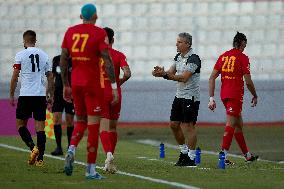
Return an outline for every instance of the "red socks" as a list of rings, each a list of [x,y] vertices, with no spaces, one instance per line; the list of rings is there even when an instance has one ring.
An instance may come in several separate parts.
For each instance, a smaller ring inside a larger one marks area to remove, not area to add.
[[[114,153],[117,142],[118,136],[117,137],[117,132],[115,131],[110,131],[112,132],[108,132],[111,146],[111,151],[113,155]]]
[[[73,145],[77,147],[78,144],[82,138],[84,134],[85,129],[87,128],[87,124],[83,122],[76,122],[74,126],[74,128],[71,139],[70,144],[71,145]]]
[[[110,152],[111,152],[111,143],[109,135],[109,132],[107,131],[103,131],[100,133],[100,137],[103,148],[105,153]]]
[[[231,145],[232,139],[234,135],[235,137],[235,138],[241,150],[244,155],[248,153],[248,149],[246,144],[244,136],[242,131],[234,133],[235,129],[233,127],[227,126],[226,125],[223,139],[222,146],[222,150],[224,149],[228,151]]]
[[[88,125],[88,136],[87,143],[88,141],[87,148],[87,154],[88,152],[87,159],[87,163],[91,164],[92,163],[96,163],[97,153],[98,146],[99,128],[99,124],[91,124],[93,125]]]
[[[100,137],[103,148],[105,153],[110,152],[113,154],[114,154],[115,149],[117,142],[117,137],[118,139],[117,133],[116,131],[112,132],[114,131],[108,132],[110,131],[103,131],[100,133]]]
[[[244,132],[236,132],[238,133],[234,133],[235,138],[241,150],[244,155],[247,154],[248,150],[245,140],[243,133]]]
[[[223,151],[224,149],[228,151],[231,145],[234,133],[234,129],[235,130],[233,127],[227,126],[226,125],[225,130],[223,137],[223,140],[221,148]]]

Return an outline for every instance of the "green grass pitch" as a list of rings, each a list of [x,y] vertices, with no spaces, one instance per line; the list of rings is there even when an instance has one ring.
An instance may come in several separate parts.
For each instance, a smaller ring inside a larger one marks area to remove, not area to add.
[[[20,151],[0,146],[0,181],[2,189],[19,188],[23,189],[42,188],[74,189],[109,188],[113,189],[132,188],[138,189],[146,188],[148,189],[177,188],[253,188],[257,189],[264,188],[284,188],[284,164],[276,162],[284,159],[283,139],[284,127],[248,127],[244,129],[248,145],[253,152],[258,154],[262,158],[270,161],[260,161],[250,164],[246,164],[243,158],[230,157],[237,164],[224,170],[217,169],[217,165],[218,159],[216,155],[202,154],[202,164],[196,168],[191,168],[177,167],[173,166],[177,159],[179,153],[177,149],[170,148],[166,147],[166,155],[165,159],[159,159],[159,146],[154,146],[138,143],[137,139],[150,139],[167,143],[176,144],[169,128],[127,128],[119,129],[119,140],[115,155],[115,161],[120,172],[112,175],[106,174],[100,169],[97,170],[108,178],[101,180],[86,180],[84,176],[85,170],[84,165],[79,164],[75,164],[73,175],[68,177],[63,172],[64,161],[60,159],[56,159],[49,157],[45,157],[45,168],[39,168],[27,165],[28,152]],[[198,145],[204,150],[218,152],[223,129],[222,127],[200,127],[198,130]],[[27,150],[27,149],[19,137],[0,137],[0,143],[20,148]],[[76,152],[76,160],[83,163],[86,161],[86,137],[83,138]],[[55,148],[55,141],[47,138],[47,143],[46,154],[49,154]],[[97,162],[98,166],[103,166],[105,155],[100,147]],[[239,154],[239,150],[235,143],[233,143],[231,153]],[[66,138],[63,136],[63,143],[66,147]]]

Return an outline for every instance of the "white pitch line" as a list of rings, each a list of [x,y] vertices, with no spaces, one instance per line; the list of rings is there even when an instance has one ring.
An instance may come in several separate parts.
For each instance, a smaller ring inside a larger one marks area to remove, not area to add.
[[[155,140],[149,139],[140,139],[142,140],[137,140],[138,143],[145,144],[153,146],[159,146],[161,142]],[[202,153],[207,154],[213,155],[217,155],[218,157],[219,153],[217,152],[202,150]],[[177,145],[175,145],[168,143],[164,143],[165,147],[171,148],[174,149],[178,149]],[[284,161],[275,161],[260,159],[261,158],[257,159],[264,162],[279,163],[284,163]],[[243,160],[244,157],[240,155],[232,154],[228,153],[228,156],[239,158],[242,158]]]
[[[117,171],[117,174],[124,175],[141,179],[146,180],[157,183],[162,184],[173,186],[178,188],[189,189],[200,189],[197,187],[180,183],[176,182],[172,182],[160,179],[157,179],[150,177],[134,174],[121,171]],[[30,151],[25,149],[13,146],[8,145],[6,144],[0,143],[0,147],[6,148],[14,150],[23,152],[27,152],[30,153]],[[54,156],[46,154],[43,156],[55,159],[64,161],[65,159],[61,157]],[[78,161],[76,161],[73,163],[81,165],[86,166],[86,163]],[[97,168],[102,169],[104,168],[97,166],[96,166]]]
[[[151,158],[142,156],[136,158],[138,159],[142,159],[150,161],[160,161],[158,162],[168,163],[174,165],[175,163],[176,162],[167,161],[155,158]],[[189,168],[201,170],[211,170],[211,168],[201,167],[187,167],[185,168]]]

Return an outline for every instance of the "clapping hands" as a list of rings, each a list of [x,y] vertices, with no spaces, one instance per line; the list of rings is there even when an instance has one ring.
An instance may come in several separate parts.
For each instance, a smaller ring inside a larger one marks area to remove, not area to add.
[[[164,67],[156,66],[155,65],[153,72],[152,70],[152,75],[155,77],[163,77],[166,73],[164,69]]]

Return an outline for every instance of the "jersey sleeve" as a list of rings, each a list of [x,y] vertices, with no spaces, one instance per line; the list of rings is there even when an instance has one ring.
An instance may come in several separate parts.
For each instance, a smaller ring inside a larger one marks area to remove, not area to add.
[[[13,68],[16,69],[21,70],[21,66],[22,58],[20,53],[17,53],[15,57],[15,63],[13,64]]]
[[[219,71],[220,72],[221,72],[222,64],[222,56],[220,56],[215,64],[214,69]]]
[[[120,61],[120,66],[121,68],[125,66],[129,66],[127,62],[126,56],[122,53],[121,52]]]
[[[170,67],[175,69],[176,71],[176,61],[174,59]]]
[[[200,73],[201,63],[201,61],[198,55],[194,54],[192,54],[187,61],[187,65],[188,65],[186,68],[186,70],[191,72],[192,73]]]
[[[108,42],[108,38],[105,31],[103,30],[102,29],[101,36],[99,42],[99,50],[102,51],[105,49],[109,48]]]
[[[250,65],[249,58],[248,57],[244,55],[242,58],[241,63],[242,61],[242,68],[243,74],[250,74]]]
[[[14,69],[21,70],[21,64],[14,64],[13,67]]]
[[[176,71],[176,64],[177,66],[176,61],[177,61],[180,54],[179,52],[174,58],[172,61],[172,63],[170,67],[170,68],[174,68]]]
[[[199,66],[194,63],[189,63],[188,65],[187,63],[185,70],[190,72],[193,73],[197,70],[198,67]]]
[[[21,64],[22,60],[22,58],[21,53],[17,53],[15,57],[15,64]]]

